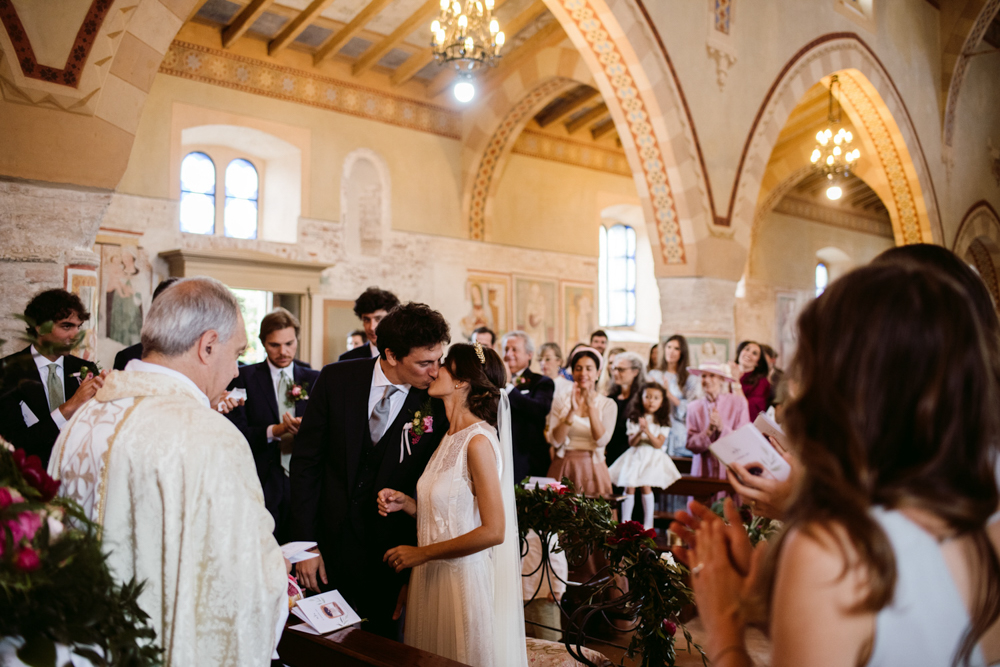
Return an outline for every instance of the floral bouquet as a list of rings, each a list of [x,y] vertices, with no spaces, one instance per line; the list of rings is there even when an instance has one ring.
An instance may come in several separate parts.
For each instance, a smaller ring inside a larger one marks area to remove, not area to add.
[[[17,659],[34,667],[55,666],[58,645],[96,665],[125,665],[141,667],[161,664],[161,651],[154,643],[155,635],[137,601],[143,585],[132,581],[121,587],[112,579],[101,550],[98,525],[88,520],[82,508],[72,500],[54,497],[60,485],[45,473],[37,456],[27,456],[0,438],[0,647],[17,646]]]
[[[305,386],[301,384],[292,384],[288,389],[286,395],[287,399],[293,403],[309,399],[309,395]]]

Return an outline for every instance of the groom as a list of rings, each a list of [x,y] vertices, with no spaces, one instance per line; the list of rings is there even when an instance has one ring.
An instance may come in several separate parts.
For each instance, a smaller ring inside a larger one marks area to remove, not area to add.
[[[291,463],[292,513],[292,539],[318,541],[319,557],[296,564],[301,583],[315,590],[339,590],[362,618],[368,619],[363,629],[401,642],[401,621],[392,619],[404,604],[409,571],[398,574],[381,560],[387,550],[401,544],[416,545],[416,521],[401,511],[382,518],[378,513],[376,498],[378,490],[389,487],[415,497],[417,480],[448,427],[442,402],[428,398],[427,388],[437,376],[444,345],[450,341],[449,326],[441,314],[422,304],[409,303],[395,307],[378,325],[378,358],[346,361],[326,366],[313,387],[309,404],[295,440]],[[411,425],[404,434],[404,427],[419,419],[423,430],[427,416],[432,416],[432,427],[419,435]]]

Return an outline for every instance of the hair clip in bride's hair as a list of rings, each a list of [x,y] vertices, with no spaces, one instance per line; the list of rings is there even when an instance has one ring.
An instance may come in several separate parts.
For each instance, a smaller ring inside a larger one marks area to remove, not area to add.
[[[482,346],[477,340],[473,345],[476,353],[481,363],[481,364],[485,365],[485,357]]]

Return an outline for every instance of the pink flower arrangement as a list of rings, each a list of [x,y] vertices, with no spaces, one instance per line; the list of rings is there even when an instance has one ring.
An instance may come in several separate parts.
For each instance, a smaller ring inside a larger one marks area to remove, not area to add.
[[[545,488],[555,491],[559,496],[564,495],[569,491],[567,486],[557,482],[547,484],[549,485]]]
[[[300,384],[292,384],[287,391],[286,396],[293,403],[304,400],[308,400],[309,396],[308,392],[304,386]]]

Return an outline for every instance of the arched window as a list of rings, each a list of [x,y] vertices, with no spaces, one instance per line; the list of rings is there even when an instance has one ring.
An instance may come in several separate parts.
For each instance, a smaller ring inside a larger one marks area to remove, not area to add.
[[[823,293],[827,286],[829,281],[829,273],[828,268],[824,262],[818,262],[815,271],[815,293],[816,297],[820,296]]]
[[[632,227],[617,223],[609,228],[602,224],[600,231],[599,286],[600,298],[599,313],[601,326],[634,326],[636,319],[636,234]]]
[[[247,160],[241,158],[232,160],[227,167],[225,177],[225,191],[224,236],[245,239],[253,239],[257,238],[258,220],[258,202],[259,180],[256,168]]]
[[[209,156],[201,152],[193,152],[186,155],[181,164],[181,180],[180,223],[182,232],[212,235],[215,231],[215,195],[216,177],[215,164]]]

